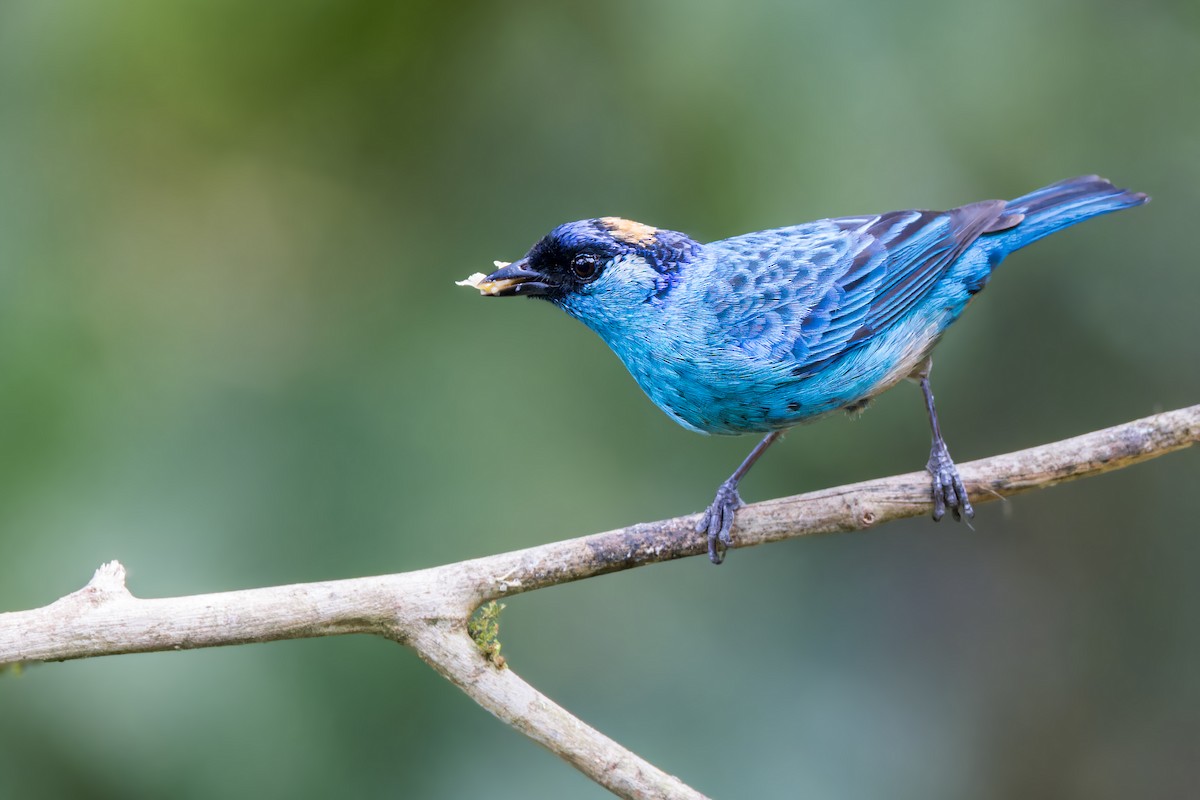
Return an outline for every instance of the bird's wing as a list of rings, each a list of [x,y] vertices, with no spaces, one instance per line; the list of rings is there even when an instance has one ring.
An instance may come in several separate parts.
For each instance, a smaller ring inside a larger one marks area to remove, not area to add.
[[[986,201],[944,212],[914,210],[893,212],[873,217],[847,217],[737,237],[708,246],[718,248],[722,266],[707,299],[732,343],[756,357],[795,364],[795,374],[804,375],[890,326],[921,301],[968,246],[983,233],[1006,229],[1020,221],[1020,215],[1004,214],[1004,201]]]

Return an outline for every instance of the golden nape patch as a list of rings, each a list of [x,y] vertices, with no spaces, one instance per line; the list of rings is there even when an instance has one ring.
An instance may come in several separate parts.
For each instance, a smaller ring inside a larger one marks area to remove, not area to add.
[[[599,221],[612,233],[614,237],[629,244],[640,245],[646,245],[654,243],[657,233],[657,229],[639,222],[617,217],[602,217]]]

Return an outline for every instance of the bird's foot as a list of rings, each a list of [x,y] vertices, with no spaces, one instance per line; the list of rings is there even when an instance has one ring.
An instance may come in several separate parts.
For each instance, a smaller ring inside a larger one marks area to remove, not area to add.
[[[969,500],[966,488],[944,442],[939,441],[934,444],[926,467],[932,477],[933,519],[937,521],[942,519],[948,507],[955,520],[970,519],[974,517],[974,511]]]
[[[710,561],[714,564],[721,564],[724,558],[725,550],[732,545],[731,533],[736,511],[744,505],[737,490],[737,481],[726,480],[718,489],[714,500],[695,527],[698,533],[706,533]]]

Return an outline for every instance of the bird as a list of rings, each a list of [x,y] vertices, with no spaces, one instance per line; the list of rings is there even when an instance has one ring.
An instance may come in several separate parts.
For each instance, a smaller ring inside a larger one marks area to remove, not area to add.
[[[1119,188],[1097,175],[1066,179],[1011,200],[984,200],[944,211],[912,210],[824,219],[701,244],[684,234],[614,216],[559,224],[515,262],[495,261],[495,271],[459,282],[492,297],[531,297],[550,302],[594,331],[613,350],[651,401],[682,427],[704,434],[766,434],[722,485],[695,528],[706,536],[709,559],[719,565],[732,544],[736,511],[743,506],[738,485],[766,449],[788,428],[841,410],[859,412],[877,395],[908,378],[922,390],[933,441],[928,461],[934,521],[950,511],[955,520],[971,520],[975,510],[942,434],[930,383],[931,351],[1007,255],[1048,235],[1097,215],[1145,204],[1148,195]]]

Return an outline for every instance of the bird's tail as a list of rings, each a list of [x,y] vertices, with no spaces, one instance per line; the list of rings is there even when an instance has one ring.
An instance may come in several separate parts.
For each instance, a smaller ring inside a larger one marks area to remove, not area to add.
[[[1039,189],[1008,202],[1005,211],[1005,216],[1020,214],[1024,218],[999,235],[1005,238],[1008,252],[1025,246],[1061,229],[1098,215],[1144,204],[1150,199],[1146,194],[1118,188],[1105,179],[1095,175],[1067,179]]]

